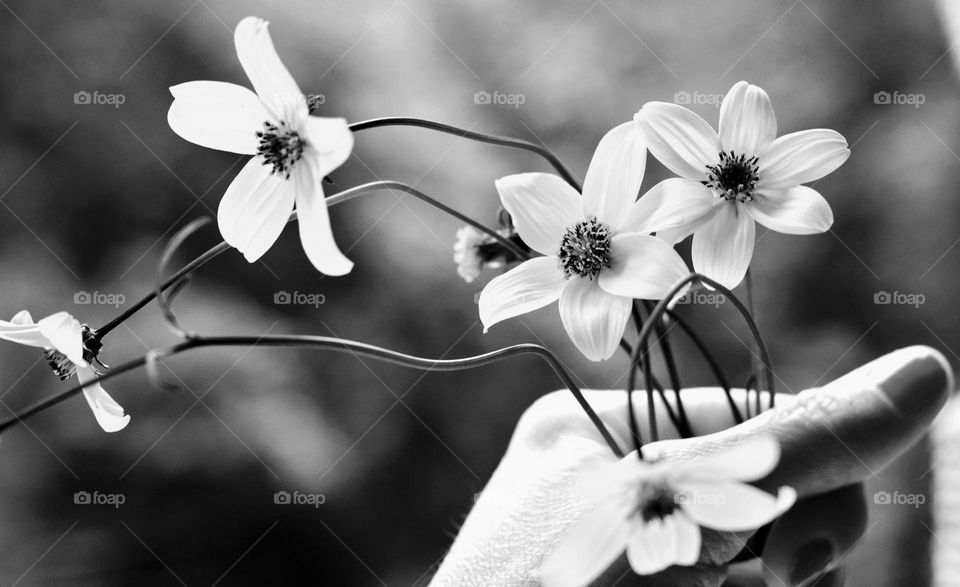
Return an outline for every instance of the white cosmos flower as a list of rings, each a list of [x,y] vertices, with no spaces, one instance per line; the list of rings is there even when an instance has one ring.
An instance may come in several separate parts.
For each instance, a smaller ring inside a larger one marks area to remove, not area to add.
[[[98,376],[97,372],[84,357],[83,326],[67,312],[59,312],[42,319],[35,323],[28,311],[24,310],[15,315],[9,322],[0,320],[0,338],[24,345],[43,348],[48,362],[61,379],[65,379],[75,372],[82,384]],[[130,422],[130,416],[124,414],[123,408],[96,382],[83,389],[83,393],[99,425],[107,432],[115,432],[124,428]]]
[[[672,228],[657,234],[673,244],[693,233],[692,256],[694,269],[731,289],[741,282],[752,258],[755,236],[755,221],[772,230],[786,234],[803,235],[826,232],[834,222],[831,207],[818,192],[801,184],[817,180],[838,168],[850,155],[845,138],[833,130],[815,129],[792,133],[777,138],[777,123],[768,95],[760,88],[742,81],[733,86],[722,102],[718,133],[698,115],[677,104],[654,102],[645,104],[635,117],[645,132],[650,152],[680,178],[668,179],[654,187],[649,194],[669,207],[662,214],[672,219]]]
[[[655,574],[673,565],[690,566],[698,561],[701,548],[701,527],[730,532],[754,530],[768,523],[788,510],[796,500],[796,491],[789,487],[780,487],[777,497],[744,483],[763,478],[774,469],[780,458],[780,444],[772,436],[756,436],[725,452],[682,463],[649,463],[639,460],[635,452],[614,463],[606,463],[583,472],[579,488],[584,498],[594,505],[571,529],[536,572],[544,587],[583,587],[605,571],[625,550],[632,569],[639,575]]]
[[[180,136],[201,146],[253,156],[227,189],[218,209],[219,228],[225,241],[239,250],[250,263],[260,258],[276,242],[296,204],[300,237],[307,256],[318,270],[329,275],[344,275],[354,266],[340,251],[333,237],[322,186],[323,178],[346,160],[352,151],[353,138],[345,119],[310,116],[306,98],[277,55],[264,20],[248,16],[239,23],[235,32],[235,44],[240,62],[256,93],[236,84],[211,81],[187,82],[170,88],[175,99],[168,113],[169,126]]]
[[[503,320],[538,309],[558,300],[562,323],[577,348],[592,361],[606,360],[614,353],[626,327],[633,298],[659,299],[667,294],[671,286],[689,273],[686,265],[670,244],[648,234],[664,227],[651,222],[655,211],[650,198],[636,199],[643,177],[646,149],[634,122],[628,122],[608,132],[599,144],[588,169],[582,195],[555,174],[531,173],[507,176],[495,182],[503,204],[511,216],[521,238],[529,247],[545,256],[526,261],[488,283],[479,296],[480,317],[485,329]]]

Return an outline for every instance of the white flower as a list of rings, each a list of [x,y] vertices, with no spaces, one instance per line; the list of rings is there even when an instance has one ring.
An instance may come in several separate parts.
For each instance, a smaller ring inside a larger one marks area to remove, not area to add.
[[[239,59],[256,92],[235,84],[211,81],[188,82],[170,88],[175,99],[168,113],[169,126],[180,136],[201,146],[253,156],[227,189],[218,209],[219,228],[225,241],[239,250],[250,263],[260,258],[278,238],[296,204],[300,237],[307,256],[318,270],[329,275],[344,275],[354,266],[341,252],[333,238],[322,186],[323,178],[346,160],[352,151],[353,137],[344,119],[310,116],[306,98],[277,55],[267,28],[268,23],[255,17],[247,17],[239,23],[235,32],[235,44]]]
[[[644,129],[651,153],[680,178],[669,179],[656,186],[647,194],[669,206],[662,213],[672,226],[657,235],[674,244],[693,232],[692,257],[694,269],[731,289],[741,282],[752,258],[755,236],[755,220],[772,230],[786,234],[803,235],[826,232],[834,222],[830,206],[818,192],[801,184],[817,180],[838,168],[850,155],[844,137],[832,130],[816,129],[792,133],[776,138],[777,124],[768,95],[760,88],[742,81],[733,86],[722,102],[718,134],[700,117],[684,107],[669,103],[653,102],[645,104],[635,117]]]
[[[545,587],[580,587],[588,584],[610,566],[624,551],[633,570],[640,575],[657,573],[673,565],[691,566],[699,559],[701,547],[701,526],[721,531],[737,532],[757,529],[784,513],[796,501],[796,491],[789,487],[781,487],[776,497],[743,482],[764,478],[774,469],[780,459],[780,446],[772,436],[757,436],[725,452],[684,463],[647,463],[638,459],[635,452],[615,463],[609,463],[584,471],[579,490],[595,506],[575,524],[536,572]]]
[[[669,244],[648,234],[665,227],[650,221],[655,211],[650,198],[636,199],[643,178],[646,150],[634,122],[628,122],[608,132],[599,144],[588,169],[582,195],[556,175],[541,173],[510,175],[495,182],[503,204],[511,216],[521,238],[530,248],[546,256],[531,259],[489,282],[479,297],[480,318],[486,329],[503,320],[538,309],[559,299],[560,319],[573,342],[588,359],[596,361],[609,358],[615,351],[630,317],[632,298],[658,299],[666,295],[672,285],[689,273],[685,264]]]
[[[35,324],[28,310],[24,310],[15,315],[9,322],[0,320],[0,338],[21,344],[45,349],[45,357],[50,365],[61,378],[65,379],[75,372],[82,384],[98,376],[97,372],[84,357],[83,326],[67,312],[59,312],[42,319]],[[83,393],[100,426],[107,432],[115,432],[124,428],[130,422],[130,416],[124,414],[123,408],[96,382],[83,389]]]
[[[457,231],[453,251],[454,262],[457,263],[457,272],[466,283],[472,283],[484,268],[498,268],[504,266],[505,262],[504,255],[482,254],[480,248],[496,244],[497,240],[473,226],[467,225]],[[509,230],[502,229],[497,231],[502,237],[509,238],[510,234]]]

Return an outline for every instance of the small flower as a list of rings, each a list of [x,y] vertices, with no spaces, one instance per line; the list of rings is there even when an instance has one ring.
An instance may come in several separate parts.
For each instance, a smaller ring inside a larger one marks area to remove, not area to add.
[[[646,196],[662,201],[669,208],[660,212],[673,226],[657,235],[674,244],[693,233],[692,257],[694,269],[731,289],[743,280],[753,254],[756,221],[772,230],[786,234],[805,235],[825,232],[833,224],[833,214],[829,205],[816,190],[800,185],[821,178],[838,168],[851,154],[843,136],[832,130],[818,129],[796,132],[776,138],[777,123],[768,95],[760,88],[742,81],[733,86],[722,102],[718,135],[701,117],[684,107],[669,103],[653,102],[645,104],[635,117],[645,131],[651,153],[680,178],[668,179],[655,186]]]
[[[656,211],[651,198],[636,199],[643,176],[646,151],[635,123],[630,121],[608,132],[599,144],[587,172],[582,196],[558,176],[544,173],[530,173],[507,176],[495,182],[504,207],[508,211],[523,242],[545,256],[531,259],[487,283],[479,298],[480,317],[486,329],[503,320],[538,309],[558,300],[562,323],[575,345],[589,360],[607,360],[615,351],[629,319],[633,298],[658,299],[666,295],[672,285],[689,273],[685,263],[667,242],[648,234],[665,227],[650,221]]]
[[[725,452],[683,463],[649,463],[639,460],[634,452],[616,463],[607,463],[585,471],[580,484],[580,491],[594,506],[573,527],[536,572],[545,587],[580,587],[588,584],[610,566],[625,550],[631,567],[639,575],[655,574],[673,565],[690,566],[698,561],[701,548],[701,526],[720,531],[738,532],[757,529],[783,514],[796,501],[796,493],[791,487],[781,487],[776,497],[743,482],[764,478],[774,469],[780,459],[780,446],[772,436],[757,436]]]
[[[322,185],[323,178],[346,160],[352,151],[353,137],[344,119],[311,116],[307,99],[279,58],[267,29],[268,22],[249,16],[239,23],[235,32],[235,43],[239,59],[256,92],[235,84],[210,81],[188,82],[169,88],[175,99],[168,113],[168,123],[175,132],[186,140],[205,147],[254,156],[244,167],[228,188],[219,206],[218,223],[225,241],[239,250],[250,263],[259,259],[277,240],[296,204],[300,237],[307,256],[318,270],[329,275],[345,275],[354,265],[342,254],[333,237]]]
[[[501,268],[518,260],[516,254],[503,245],[500,241],[472,226],[467,225],[457,231],[453,251],[458,273],[467,284],[473,282],[484,268]],[[529,250],[511,228],[502,228],[497,230],[497,234],[509,240],[522,250]]]
[[[24,310],[15,315],[9,322],[0,320],[0,338],[24,345],[43,348],[45,357],[54,373],[64,380],[76,374],[82,384],[98,376],[98,371],[91,363],[96,357],[96,351],[87,346],[91,332],[88,326],[82,325],[67,312],[58,312],[35,323],[29,312]],[[130,421],[130,416],[124,414],[123,408],[96,382],[83,389],[83,393],[99,425],[107,432],[115,432],[124,428]]]

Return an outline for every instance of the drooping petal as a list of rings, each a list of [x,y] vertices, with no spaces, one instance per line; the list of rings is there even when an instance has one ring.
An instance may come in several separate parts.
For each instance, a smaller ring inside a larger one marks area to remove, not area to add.
[[[84,367],[88,364],[83,357],[83,337],[81,325],[73,316],[63,310],[42,319],[37,323],[40,333],[49,341],[49,345],[59,351],[78,367]]]
[[[706,176],[708,166],[715,165],[718,161],[721,148],[717,134],[706,121],[691,111],[679,105],[661,102],[651,102],[644,105],[634,118],[642,124],[648,143],[648,149],[662,164],[675,173],[688,179],[701,180]]]
[[[684,566],[692,566],[699,560],[702,542],[702,534],[699,526],[684,513],[682,511],[676,511],[672,517],[675,521],[676,541],[676,564]]]
[[[673,247],[658,237],[637,233],[615,235],[611,240],[611,268],[601,272],[598,278],[600,287],[610,294],[632,298],[655,300],[663,298],[675,284],[690,273],[686,264]]]
[[[831,207],[818,191],[805,186],[794,186],[795,187],[780,190],[768,189],[754,191],[754,200],[745,204],[746,210],[756,221],[773,230],[784,234],[803,235],[824,233],[831,227],[834,219]]]
[[[696,547],[696,554],[693,563],[699,555],[700,545],[700,529],[688,519],[678,515],[669,515],[664,518],[657,518],[647,521],[635,521],[628,541],[626,551],[628,560],[635,573],[642,575],[654,574],[676,564],[690,565],[691,551]]]
[[[777,124],[773,109],[767,93],[757,86],[741,81],[732,87],[723,100],[720,111],[719,128],[719,138],[724,150],[751,156],[757,155],[776,138]]]
[[[556,175],[544,173],[526,173],[506,176],[496,181],[495,184],[504,207],[511,216],[518,233],[525,243],[535,250],[545,255],[557,255],[562,238],[567,228],[583,220],[582,209],[582,199],[576,190]]]
[[[492,279],[481,291],[478,302],[480,319],[486,331],[496,323],[543,307],[559,299],[563,290],[567,283],[559,266],[559,259],[548,256],[530,259],[507,272]]]
[[[631,298],[611,294],[602,289],[597,281],[580,277],[574,277],[569,280],[560,297],[559,307],[562,322],[570,338],[581,352],[592,361],[606,360],[614,354],[623,335],[630,313],[632,302]]]
[[[768,523],[788,510],[796,500],[796,491],[789,487],[781,487],[776,497],[766,492],[746,484],[737,482],[720,483],[715,481],[705,482],[684,481],[677,483],[677,489],[683,492],[686,497],[682,506],[687,515],[699,525],[721,531],[743,531],[756,529]]]
[[[236,247],[248,262],[254,262],[269,250],[277,240],[288,222],[294,206],[295,197],[298,189],[295,178],[291,175],[291,179],[284,179],[278,183],[273,191],[265,190],[256,194],[249,202],[241,214],[236,233],[237,242]]]
[[[112,433],[123,429],[130,422],[130,416],[125,414],[123,409],[102,387],[99,383],[93,383],[83,388],[83,394],[98,423],[105,432]],[[77,371],[81,384],[94,379],[97,375],[91,367],[79,367]]]
[[[624,550],[630,527],[628,521],[630,505],[621,500],[611,500],[603,503],[587,513],[575,524],[571,527],[567,534],[545,560],[536,572],[536,576],[544,587],[582,587],[589,584],[612,564]]]
[[[292,176],[296,183],[296,206],[298,214],[298,226],[302,245],[307,256],[317,270],[327,275],[340,276],[350,272],[354,264],[341,251],[334,238],[322,185],[323,174],[319,172],[318,164],[311,159],[304,159],[305,165],[298,165]]]
[[[692,259],[695,271],[713,279],[728,288],[734,288],[742,281],[752,258],[755,236],[755,221],[738,203],[728,202],[718,208],[712,219],[694,234],[692,248]]]
[[[246,17],[237,26],[234,37],[238,58],[257,94],[273,113],[277,120],[293,124],[298,123],[308,115],[306,99],[292,76],[279,58],[268,30],[268,22],[255,17]]]
[[[248,161],[227,189],[219,205],[218,212],[218,224],[221,234],[226,242],[244,252],[241,248],[247,244],[258,229],[264,216],[256,216],[257,211],[269,210],[271,205],[276,203],[276,197],[288,181],[282,176],[272,172],[272,167],[265,165],[262,157],[257,156]]]
[[[725,451],[713,455],[709,455],[686,463],[677,464],[671,472],[679,478],[686,478],[706,481],[715,479],[745,481],[753,481],[761,479],[771,473],[777,465],[781,455],[779,442],[771,435],[758,435],[749,438],[741,443]]]
[[[759,155],[759,175],[758,188],[782,189],[817,180],[832,172],[845,162],[850,154],[845,138],[835,131],[826,129],[813,129],[793,133],[779,137]]]
[[[636,201],[644,174],[646,159],[646,145],[642,137],[642,131],[636,121],[630,121],[614,128],[602,138],[593,156],[586,175],[583,188],[583,213],[585,217],[595,217],[600,221],[607,224],[615,231],[622,225],[632,204]]]
[[[640,232],[645,233],[660,232],[670,229],[684,229],[698,224],[711,213],[722,200],[716,197],[711,190],[699,182],[683,178],[671,178],[660,182],[647,191],[630,209],[627,220],[621,228],[621,232]]]
[[[0,320],[0,339],[6,340],[20,344],[35,347],[45,348],[51,346],[50,342],[40,331],[39,326],[33,323],[33,319],[28,311],[24,310],[15,315],[9,322]]]
[[[253,154],[257,152],[259,138],[255,135],[272,117],[258,96],[247,88],[229,83],[210,81],[193,81],[174,86],[169,89],[175,98],[169,109],[167,119],[172,130],[181,137],[193,143],[209,148],[242,154]]]
[[[313,157],[316,161],[315,169],[324,176],[340,166],[350,157],[354,143],[354,138],[345,118],[325,118],[314,116],[307,116],[301,124],[301,133],[306,142],[304,157]]]

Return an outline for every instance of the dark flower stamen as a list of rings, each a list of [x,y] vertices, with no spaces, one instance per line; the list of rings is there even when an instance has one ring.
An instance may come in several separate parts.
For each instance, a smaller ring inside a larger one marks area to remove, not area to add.
[[[273,166],[272,173],[283,175],[286,179],[290,179],[290,170],[295,162],[302,158],[305,142],[295,130],[291,129],[287,123],[281,121],[279,126],[268,121],[264,125],[264,130],[255,133],[259,140],[257,154],[264,158],[264,164]]]
[[[50,367],[53,371],[62,381],[70,378],[76,374],[76,365],[71,361],[61,352],[52,348],[44,350],[44,357]]]
[[[104,372],[97,365],[107,368],[99,359],[98,354],[102,347],[102,343],[97,338],[94,332],[87,324],[81,325],[83,345],[83,356],[98,376]],[[77,367],[66,355],[54,348],[44,349],[44,357],[51,369],[62,380],[66,380],[76,375]]]
[[[655,519],[663,519],[670,515],[679,508],[676,491],[670,486],[664,483],[644,483],[641,487],[639,494],[637,513],[641,515],[644,522],[648,522]]]
[[[568,228],[562,239],[559,255],[561,267],[566,278],[577,276],[592,279],[598,275],[603,269],[611,267],[611,238],[609,226],[598,221],[594,216]]]
[[[742,203],[753,200],[752,193],[756,186],[759,177],[758,158],[732,152],[720,152],[720,160],[718,164],[707,167],[707,180],[701,182],[706,186],[716,190],[723,199],[730,200],[735,200]]]

